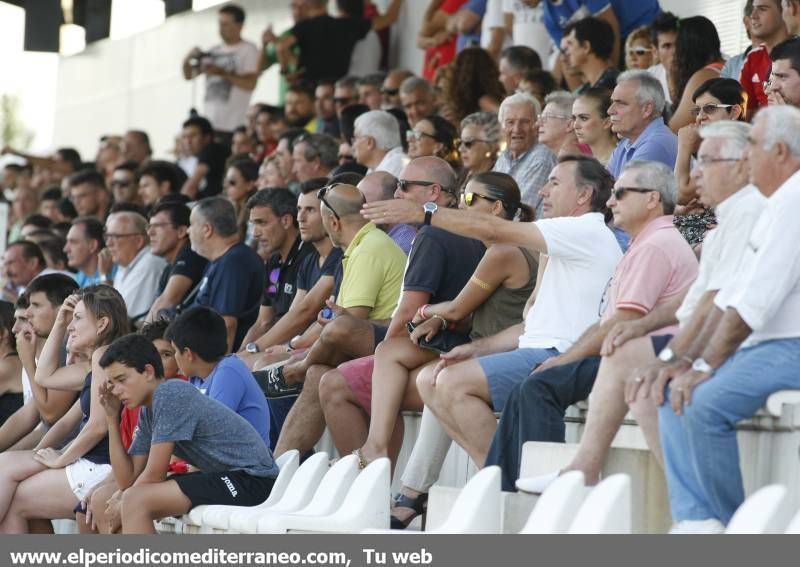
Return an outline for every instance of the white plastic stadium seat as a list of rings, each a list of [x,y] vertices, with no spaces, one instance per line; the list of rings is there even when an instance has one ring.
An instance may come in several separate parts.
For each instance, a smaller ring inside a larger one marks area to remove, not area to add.
[[[327,470],[329,458],[326,452],[318,452],[307,459],[297,470],[290,481],[282,498],[272,506],[259,508],[242,508],[231,514],[229,521],[229,532],[254,533],[260,516],[276,512],[280,513],[295,512],[308,505]]]
[[[791,513],[787,487],[775,484],[761,488],[746,499],[733,515],[725,531],[726,534],[781,534],[787,527],[791,519]]]
[[[785,532],[787,534],[800,534],[800,512],[799,510],[789,524]]]
[[[632,534],[631,517],[631,477],[625,474],[615,474],[604,479],[591,491],[578,511],[574,521],[568,531],[571,534]]]
[[[443,524],[427,533],[446,534],[494,534],[501,533],[502,523],[501,476],[500,467],[490,466],[479,471],[464,487],[456,500],[448,517]]]
[[[563,534],[567,532],[575,518],[576,512],[584,501],[590,489],[586,487],[583,473],[579,471],[570,471],[558,477],[544,492],[538,499],[532,512],[520,534]]]
[[[242,508],[238,506],[218,505],[210,505],[208,506],[199,506],[191,510],[186,521],[186,527],[183,533],[190,533],[201,527],[221,531],[228,531],[230,516],[236,511]],[[266,501],[253,508],[263,508],[273,506],[284,496],[286,489],[299,466],[299,451],[291,450],[284,453],[275,460],[279,468],[279,472],[269,496]]]
[[[356,477],[338,510],[329,515],[304,517],[293,515],[285,517],[288,531],[334,533],[358,533],[369,528],[386,529],[389,525],[390,482],[391,470],[389,458],[381,458],[372,462]],[[265,517],[264,522],[265,531],[271,528],[271,522]],[[259,524],[259,534],[262,529]]]
[[[260,517],[257,525],[258,533],[284,533],[297,522],[302,522],[304,518],[319,516],[326,516],[334,513],[341,507],[348,492],[359,473],[358,464],[358,458],[354,455],[347,455],[339,460],[328,470],[309,504],[297,512],[284,514],[274,513]]]

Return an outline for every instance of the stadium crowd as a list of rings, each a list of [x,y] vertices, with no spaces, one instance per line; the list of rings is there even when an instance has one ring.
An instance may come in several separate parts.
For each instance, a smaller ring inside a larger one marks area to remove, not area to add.
[[[666,475],[674,532],[720,532],[744,498],[735,425],[755,413],[773,391],[800,388],[800,261],[794,203],[800,200],[800,0],[747,0],[743,21],[752,45],[725,60],[714,23],[702,16],[677,18],[653,0],[430,0],[417,41],[426,56],[421,72],[386,68],[389,31],[404,3],[392,0],[383,14],[368,0],[338,0],[332,15],[325,0],[291,0],[293,28],[263,31],[260,46],[242,38],[246,13],[233,3],[218,9],[220,44],[188,51],[181,68],[185,79],[206,81],[204,108],[181,121],[173,160],[155,159],[145,130],[103,134],[91,161],[67,146],[43,157],[9,148],[0,183],[10,207],[0,318],[0,533],[48,533],[52,519],[77,518],[81,532],[152,533],[155,519],[180,515],[201,504],[256,505],[266,500],[278,471],[274,457],[294,448],[309,455],[327,427],[340,454],[356,453],[361,467],[382,456],[396,461],[404,432],[401,411],[422,412],[421,429],[392,506],[392,527],[402,529],[422,513],[452,441],[462,446],[477,466],[500,465],[505,489],[540,493],[565,470],[579,470],[595,485],[616,432],[630,409]],[[518,479],[524,441],[565,442],[565,413],[570,404],[589,399],[589,412],[577,455],[567,469],[540,477]],[[280,106],[250,101],[261,72],[274,64],[281,68]]]

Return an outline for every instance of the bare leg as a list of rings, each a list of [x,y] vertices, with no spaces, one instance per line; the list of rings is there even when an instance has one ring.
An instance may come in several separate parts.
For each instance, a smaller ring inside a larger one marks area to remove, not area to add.
[[[297,449],[302,453],[311,449],[320,440],[325,428],[325,419],[323,415],[319,397],[319,385],[321,377],[331,368],[323,365],[315,365],[308,369],[303,389],[286,417],[277,442],[274,453],[278,456],[292,449]]]
[[[0,455],[0,521],[5,518],[6,514],[10,507],[16,490],[20,482],[48,468],[34,459],[31,451],[8,451]]]
[[[319,388],[319,397],[324,415],[324,419],[330,431],[337,449],[340,455],[347,455],[357,448],[362,446],[366,440],[369,428],[369,418],[353,392],[343,374],[337,369],[332,369],[323,375]]]
[[[175,481],[168,480],[163,482],[130,487],[124,492],[122,502],[122,533],[127,534],[155,534],[154,520],[169,516],[186,514],[191,508],[191,502],[182,492]]]
[[[107,508],[109,501],[118,488],[116,482],[112,482],[96,489],[92,495],[89,507],[92,513],[92,521],[95,526],[95,532],[105,534],[117,533],[121,526],[119,523],[120,518],[107,514]]]
[[[577,453],[565,470],[582,470],[589,485],[597,483],[610,446],[626,415],[628,407],[624,400],[624,383],[630,372],[653,361],[655,357],[650,337],[643,337],[626,342],[611,355],[602,359],[596,380],[589,399],[589,409],[586,423]]]
[[[660,440],[658,422],[658,409],[652,398],[642,399],[638,399],[629,406],[637,422],[641,429],[647,444],[653,456],[662,469],[664,468],[664,463]]]
[[[491,395],[487,379],[477,360],[471,359],[443,369],[439,374],[434,389],[432,409],[449,435],[464,448],[478,467],[482,468],[497,426],[492,407]]]
[[[411,371],[434,359],[437,354],[416,346],[406,336],[384,340],[376,350],[372,387],[372,417],[367,441],[362,449],[363,457],[369,461],[388,455],[388,446],[401,409],[421,410],[423,405],[416,388],[416,381],[410,377]]]
[[[348,315],[340,315],[325,326],[320,336],[311,348],[303,361],[286,365],[283,370],[283,375],[287,385],[302,382],[306,373],[310,367],[316,364],[334,367],[345,361],[373,354],[375,348],[373,327],[371,322]]]
[[[46,469],[19,483],[9,510],[0,526],[0,532],[7,534],[22,534],[28,532],[28,519],[59,519],[72,518],[74,514],[73,510],[78,501],[71,489],[64,469]]]
[[[246,361],[248,367],[255,371],[262,369],[266,367],[289,359],[291,355],[288,351],[276,354],[250,354],[251,359]]]

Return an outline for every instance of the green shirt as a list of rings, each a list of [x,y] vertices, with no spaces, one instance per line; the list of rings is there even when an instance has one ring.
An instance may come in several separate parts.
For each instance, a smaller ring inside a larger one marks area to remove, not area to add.
[[[367,223],[357,234],[345,251],[342,262],[343,270],[342,282],[337,300],[338,304],[345,308],[362,306],[372,308],[368,320],[385,320],[391,318],[399,299],[407,257],[389,236],[372,223]]]

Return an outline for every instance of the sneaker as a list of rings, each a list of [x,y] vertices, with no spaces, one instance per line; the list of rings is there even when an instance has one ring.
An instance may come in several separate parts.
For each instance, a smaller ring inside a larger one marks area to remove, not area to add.
[[[678,534],[682,535],[693,534],[721,534],[725,532],[725,526],[718,519],[707,519],[703,520],[686,520],[680,521],[673,525],[668,534]]]
[[[299,395],[303,387],[302,383],[291,385],[286,384],[283,375],[283,366],[281,366],[267,371],[265,384],[264,386],[265,394],[267,398],[275,399],[295,396]]]
[[[542,494],[558,477],[561,471],[557,471],[534,477],[520,478],[515,483],[517,489],[523,492],[534,494]]]

